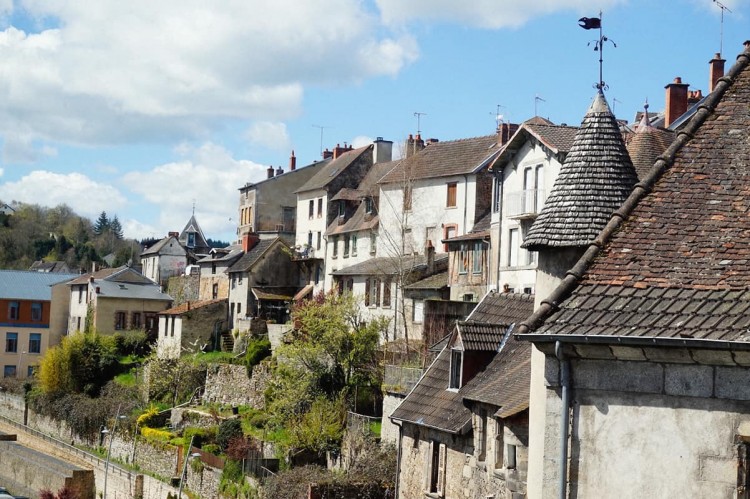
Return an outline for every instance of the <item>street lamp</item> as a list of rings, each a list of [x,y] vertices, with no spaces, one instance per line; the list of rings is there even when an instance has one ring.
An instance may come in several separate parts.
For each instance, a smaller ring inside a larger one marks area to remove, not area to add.
[[[110,434],[110,438],[106,460],[105,465],[105,474],[103,494],[103,499],[107,499],[108,470],[110,461],[112,445],[114,437],[116,432],[118,421],[127,418],[123,415],[120,415],[120,410],[121,406],[118,406],[118,408],[113,427],[111,433],[106,427],[101,430],[102,435]]]
[[[182,473],[180,477],[180,484],[178,494],[178,499],[182,499],[182,493],[183,489],[187,476],[187,463],[190,458],[196,458],[202,455],[198,453],[192,453],[187,456],[184,460]],[[188,452],[192,450],[193,444],[194,436],[192,436],[188,448]]]

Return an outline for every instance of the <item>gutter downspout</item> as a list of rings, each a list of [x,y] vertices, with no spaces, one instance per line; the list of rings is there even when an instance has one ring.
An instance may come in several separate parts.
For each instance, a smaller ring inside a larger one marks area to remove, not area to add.
[[[570,420],[569,414],[570,396],[570,363],[569,359],[565,357],[561,342],[557,341],[555,344],[555,355],[559,362],[560,366],[562,407],[560,421],[561,427],[560,436],[560,441],[561,451],[559,467],[559,499],[566,499],[567,495],[567,471],[569,426]]]
[[[399,485],[401,466],[401,458],[402,440],[403,428],[402,423],[400,424],[393,420],[391,420],[399,429],[398,443],[397,452],[397,464],[395,485],[394,494],[394,499],[399,499]]]

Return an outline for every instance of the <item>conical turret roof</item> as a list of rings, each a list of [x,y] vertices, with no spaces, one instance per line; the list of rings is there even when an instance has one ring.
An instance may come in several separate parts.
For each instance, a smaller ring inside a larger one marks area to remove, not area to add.
[[[613,212],[619,208],[631,192],[638,180],[636,172],[625,146],[620,130],[603,94],[599,92],[594,99],[577,132],[570,150],[541,212],[525,236],[523,247],[537,251],[546,247],[578,247],[590,244],[609,221]]]

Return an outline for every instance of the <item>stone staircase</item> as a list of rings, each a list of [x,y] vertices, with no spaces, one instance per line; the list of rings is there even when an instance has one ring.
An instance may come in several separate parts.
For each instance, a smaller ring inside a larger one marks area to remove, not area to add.
[[[234,339],[231,331],[224,331],[221,336],[221,350],[225,352],[232,352],[234,345]]]

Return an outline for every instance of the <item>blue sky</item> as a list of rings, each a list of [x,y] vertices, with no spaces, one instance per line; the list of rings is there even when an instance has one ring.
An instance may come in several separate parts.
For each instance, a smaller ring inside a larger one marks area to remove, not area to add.
[[[652,112],[664,109],[664,86],[679,76],[694,89],[708,90],[708,62],[720,47],[720,8],[711,0],[476,0],[464,3],[453,0],[219,0],[208,4],[195,0],[65,2],[50,0],[0,0],[0,198],[53,206],[63,202],[93,220],[103,209],[122,220],[127,237],[160,237],[185,226],[193,207],[207,237],[230,240],[235,236],[239,186],[264,178],[267,165],[286,167],[293,148],[300,166],[319,159],[321,125],[324,148],[346,143],[362,146],[379,135],[398,144],[417,129],[416,112],[422,113],[420,128],[424,137],[448,140],[492,134],[498,104],[504,121],[520,122],[534,116],[536,95],[538,114],[557,123],[578,124],[590,103],[598,76],[598,55],[589,44],[599,33],[578,28],[576,19],[603,11],[604,33],[618,45],[605,45],[604,79],[610,88],[605,93],[618,118],[631,120],[647,98]],[[731,11],[724,16],[723,54],[729,68],[750,34],[750,0],[722,0]]]

